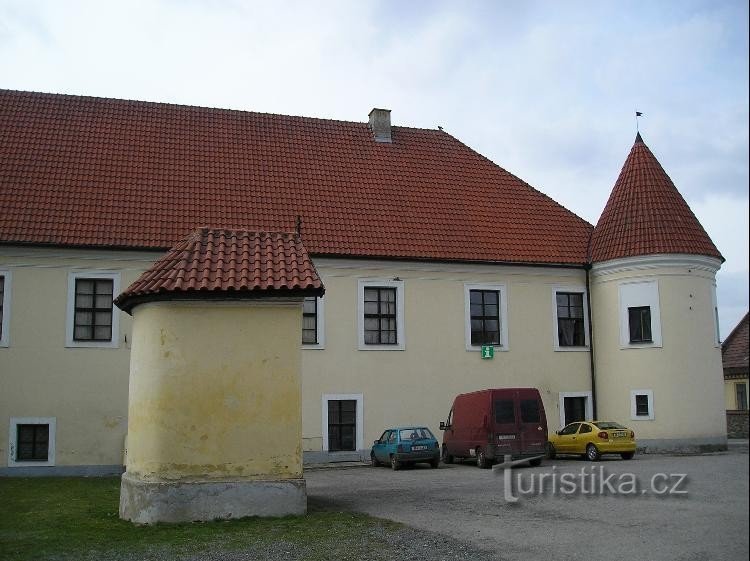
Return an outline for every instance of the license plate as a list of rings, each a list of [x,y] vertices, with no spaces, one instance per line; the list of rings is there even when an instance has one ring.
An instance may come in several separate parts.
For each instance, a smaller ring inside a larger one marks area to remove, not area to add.
[[[417,446],[412,446],[412,450],[415,451],[419,451],[426,450],[428,446],[424,445],[415,445]]]
[[[516,438],[516,435],[514,434],[507,434],[505,435],[498,435],[498,440],[512,440]]]
[[[617,432],[613,432],[613,437],[616,438],[623,438],[627,436],[627,432],[625,431],[615,431]]]

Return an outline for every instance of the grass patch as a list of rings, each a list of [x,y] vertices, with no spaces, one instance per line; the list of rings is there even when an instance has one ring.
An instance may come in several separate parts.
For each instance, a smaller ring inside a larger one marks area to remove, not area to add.
[[[399,531],[401,525],[359,514],[343,512],[314,511],[305,516],[277,518],[247,518],[238,520],[183,524],[162,524],[140,526],[118,519],[120,478],[0,478],[0,496],[2,500],[0,511],[0,559],[10,561],[74,559],[145,559],[165,557],[175,559],[207,552],[248,550],[262,552],[287,547],[304,550],[306,559],[356,558],[387,558],[399,552],[389,550],[388,535]]]

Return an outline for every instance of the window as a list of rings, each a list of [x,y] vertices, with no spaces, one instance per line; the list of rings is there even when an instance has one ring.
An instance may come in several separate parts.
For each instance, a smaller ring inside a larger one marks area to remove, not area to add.
[[[9,346],[9,332],[10,304],[11,278],[10,271],[0,270],[0,347],[5,347]]]
[[[631,420],[654,420],[653,399],[653,392],[650,390],[633,390],[631,393]]]
[[[630,343],[652,343],[651,316],[651,311],[649,306],[640,306],[638,307],[629,307],[628,311],[629,331],[630,337],[629,339]]]
[[[303,304],[302,346],[306,349],[324,349],[324,302],[323,298],[317,297],[305,297]]]
[[[515,423],[514,400],[496,400],[494,403],[495,423],[498,424]]]
[[[521,421],[527,423],[540,423],[540,412],[538,400],[534,399],[532,400],[521,400],[520,405]]]
[[[48,458],[49,430],[49,424],[18,424],[17,430],[16,461],[42,461],[46,462]]]
[[[74,341],[110,341],[112,337],[112,329],[113,311],[112,307],[113,293],[113,281],[109,279],[99,279],[77,278],[75,284]]]
[[[471,346],[492,345],[500,345],[500,292],[495,290],[470,290]]]
[[[26,417],[24,418],[11,418],[9,435],[8,458],[8,467],[55,466],[55,440],[56,418],[46,418]]]
[[[491,345],[502,351],[508,351],[507,306],[506,289],[504,284],[464,284],[465,306],[465,331],[466,349],[470,351],[479,351],[483,345]]]
[[[356,450],[356,400],[333,400],[328,402],[328,451],[352,451]]]
[[[585,423],[581,423],[580,429],[579,430],[579,434],[583,434],[592,432],[592,427],[589,425]]]
[[[376,279],[359,279],[358,284],[358,349],[363,350],[405,350],[404,315],[404,282],[398,278],[394,280]]]
[[[735,386],[737,409],[739,410],[743,410],[743,411],[748,409],[747,391],[747,385],[744,383],[736,383]]]
[[[117,347],[119,336],[119,317],[113,305],[113,298],[119,294],[119,285],[120,277],[119,273],[104,273],[98,272],[78,272],[69,274],[68,297],[68,315],[66,331],[66,347]]]
[[[559,291],[555,293],[556,306],[557,332],[557,342],[559,347],[585,347],[587,343],[586,325],[584,308],[585,304],[584,292],[563,292]]]
[[[648,281],[624,282],[618,283],[619,299],[620,345],[621,349],[636,349],[662,347],[659,288],[658,281]]]
[[[363,428],[364,406],[363,394],[322,394],[322,443],[324,452],[346,452],[361,451],[364,447],[363,438],[364,432]]]
[[[364,289],[364,343],[368,345],[395,345],[397,341],[397,314],[396,289],[389,287],[369,287]]]

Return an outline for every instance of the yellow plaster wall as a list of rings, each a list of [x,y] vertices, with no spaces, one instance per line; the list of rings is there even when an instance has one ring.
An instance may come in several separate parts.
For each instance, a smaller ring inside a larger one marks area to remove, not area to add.
[[[300,360],[299,337],[301,318],[301,300],[294,302],[182,303],[173,302],[145,304],[134,308],[133,348],[131,353],[128,452],[127,472],[144,480],[207,479],[300,478],[302,473],[300,397]]]
[[[56,417],[56,466],[101,465],[115,466],[122,463],[123,444],[127,428],[128,373],[131,319],[116,309],[115,316],[120,325],[118,348],[65,348],[65,337],[68,273],[84,271],[120,271],[121,286],[126,287],[157,258],[157,253],[105,252],[4,247],[0,256],[0,267],[12,273],[10,321],[10,347],[0,349],[0,467],[7,466],[9,425],[10,417]]]
[[[585,272],[580,270],[525,267],[403,263],[376,263],[315,260],[326,287],[325,319],[326,329],[326,350],[303,350],[303,443],[305,451],[322,451],[323,394],[363,394],[364,422],[363,447],[367,449],[386,427],[402,424],[426,424],[440,439],[439,422],[447,417],[453,398],[460,393],[491,387],[541,387],[550,430],[559,427],[559,393],[590,390],[589,352],[554,350],[553,287],[559,285],[585,286]],[[404,280],[406,348],[402,351],[357,350],[357,281],[361,278],[394,279]],[[464,283],[505,283],[507,287],[509,336],[508,352],[496,351],[493,360],[481,360],[479,352],[465,350]]]
[[[592,276],[593,319],[599,417],[623,422],[634,429],[637,437],[646,439],[710,437],[726,436],[722,362],[715,331],[712,288],[716,278],[713,273],[686,266],[653,268],[637,268],[612,274]],[[618,286],[620,282],[634,280],[658,280],[663,348],[620,348],[620,327]],[[632,420],[630,390],[653,390],[654,420]]]

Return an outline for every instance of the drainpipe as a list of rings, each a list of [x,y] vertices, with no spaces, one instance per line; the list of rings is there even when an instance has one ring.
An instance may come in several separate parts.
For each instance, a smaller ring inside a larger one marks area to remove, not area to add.
[[[591,264],[585,264],[586,282],[587,303],[588,325],[588,331],[590,350],[590,371],[592,398],[592,412],[594,421],[598,419],[597,412],[596,383],[594,353],[593,324],[592,307],[592,296],[590,288],[590,276]]]

